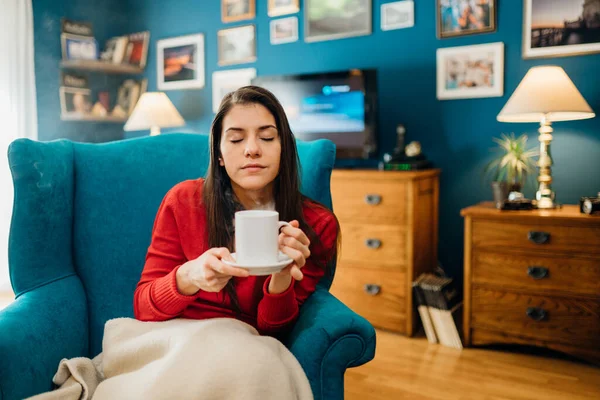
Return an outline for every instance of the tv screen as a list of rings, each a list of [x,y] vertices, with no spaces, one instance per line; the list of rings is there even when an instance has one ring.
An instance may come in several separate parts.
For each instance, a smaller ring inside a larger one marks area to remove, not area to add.
[[[337,146],[337,158],[368,158],[374,155],[376,148],[375,133],[376,111],[376,70],[350,70],[346,71],[300,75],[278,76],[260,76],[253,79],[252,84],[266,88],[273,93],[281,103],[286,113],[293,133],[299,139],[307,141],[323,138],[333,141]]]

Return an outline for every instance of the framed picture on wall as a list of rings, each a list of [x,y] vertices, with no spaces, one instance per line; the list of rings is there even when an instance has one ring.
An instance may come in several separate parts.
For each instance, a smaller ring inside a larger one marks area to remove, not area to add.
[[[503,95],[504,81],[504,44],[500,42],[488,44],[443,48],[437,50],[437,98],[441,100],[492,97],[499,97]]]
[[[241,87],[250,85],[253,78],[256,77],[256,68],[245,68],[243,69],[238,69],[218,71],[213,72],[212,77],[212,94],[213,112],[217,114],[221,101],[225,95],[236,90]]]
[[[291,14],[299,12],[299,0],[268,0],[268,16],[272,17],[284,15]]]
[[[218,64],[222,66],[227,65],[246,63],[256,61],[256,38],[254,25],[247,25],[238,27],[225,29],[218,31],[217,35],[218,39]]]
[[[91,90],[89,89],[64,87],[60,87],[59,90],[61,109],[61,118],[65,119],[65,118],[81,116],[89,113],[91,109]]]
[[[294,42],[298,40],[298,17],[288,17],[284,18],[271,20],[270,25],[270,43],[274,45]]]
[[[600,52],[600,1],[564,0],[524,0],[523,58],[559,57],[595,53]]]
[[[222,22],[232,22],[251,19],[255,18],[255,0],[221,0],[221,4]]]
[[[371,0],[305,0],[304,12],[305,28],[305,42],[313,42],[345,38],[372,34],[372,4]]]
[[[404,0],[395,2],[382,4],[381,7],[381,30],[384,31],[409,28],[414,26],[414,2],[411,0]]]
[[[205,87],[205,43],[203,34],[196,34],[172,38],[157,40],[157,84],[158,90],[198,89]]]
[[[496,30],[496,18],[497,0],[436,0],[438,35],[439,38],[445,38],[475,34],[493,32]]]
[[[61,36],[62,58],[65,60],[95,60],[99,58],[98,42],[92,37],[81,36],[62,33]]]

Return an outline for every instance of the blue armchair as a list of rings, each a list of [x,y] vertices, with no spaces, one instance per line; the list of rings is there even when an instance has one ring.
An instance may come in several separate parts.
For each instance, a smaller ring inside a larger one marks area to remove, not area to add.
[[[8,153],[15,189],[15,201],[9,241],[10,276],[17,300],[0,313],[0,400],[20,399],[53,389],[51,380],[61,359],[80,356],[93,357],[101,351],[104,323],[114,317],[133,317],[133,293],[143,267],[155,214],[165,193],[178,182],[204,175],[208,165],[209,149],[207,135],[170,134],[102,144],[85,144],[62,140],[44,143],[21,139],[12,143]],[[284,341],[303,367],[310,381],[315,399],[342,399],[345,368],[363,365],[375,356],[375,331],[367,321],[350,310],[328,292],[333,276],[323,277],[317,290],[304,305],[294,329]],[[336,148],[330,141],[297,142],[302,168],[302,192],[331,207],[330,176]]]

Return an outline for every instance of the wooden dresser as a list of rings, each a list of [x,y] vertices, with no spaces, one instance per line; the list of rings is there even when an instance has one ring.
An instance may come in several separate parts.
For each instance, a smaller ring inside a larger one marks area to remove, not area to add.
[[[342,243],[341,253],[331,291],[334,295],[356,312],[370,321],[374,326],[409,335],[413,335],[414,319],[412,301],[412,280],[421,273],[432,271],[437,261],[439,169],[409,172],[366,170],[334,170],[332,174],[331,187],[334,211],[341,225]]]
[[[499,211],[488,202],[461,210],[465,218],[464,309],[464,334],[466,345],[479,345],[495,343],[509,343],[535,345],[554,349],[596,362],[600,362],[600,217],[581,214],[576,205],[565,205],[562,209],[525,211]]]

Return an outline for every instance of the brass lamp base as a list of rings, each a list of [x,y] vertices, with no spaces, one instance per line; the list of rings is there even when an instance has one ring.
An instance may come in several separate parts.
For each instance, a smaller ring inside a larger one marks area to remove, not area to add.
[[[551,187],[552,180],[551,171],[552,161],[550,149],[550,144],[552,140],[552,135],[553,129],[550,122],[543,118],[541,121],[539,130],[540,153],[537,165],[539,168],[539,174],[537,179],[539,184],[536,194],[537,206],[538,209],[551,209],[557,207],[554,201],[555,197],[555,194]]]

